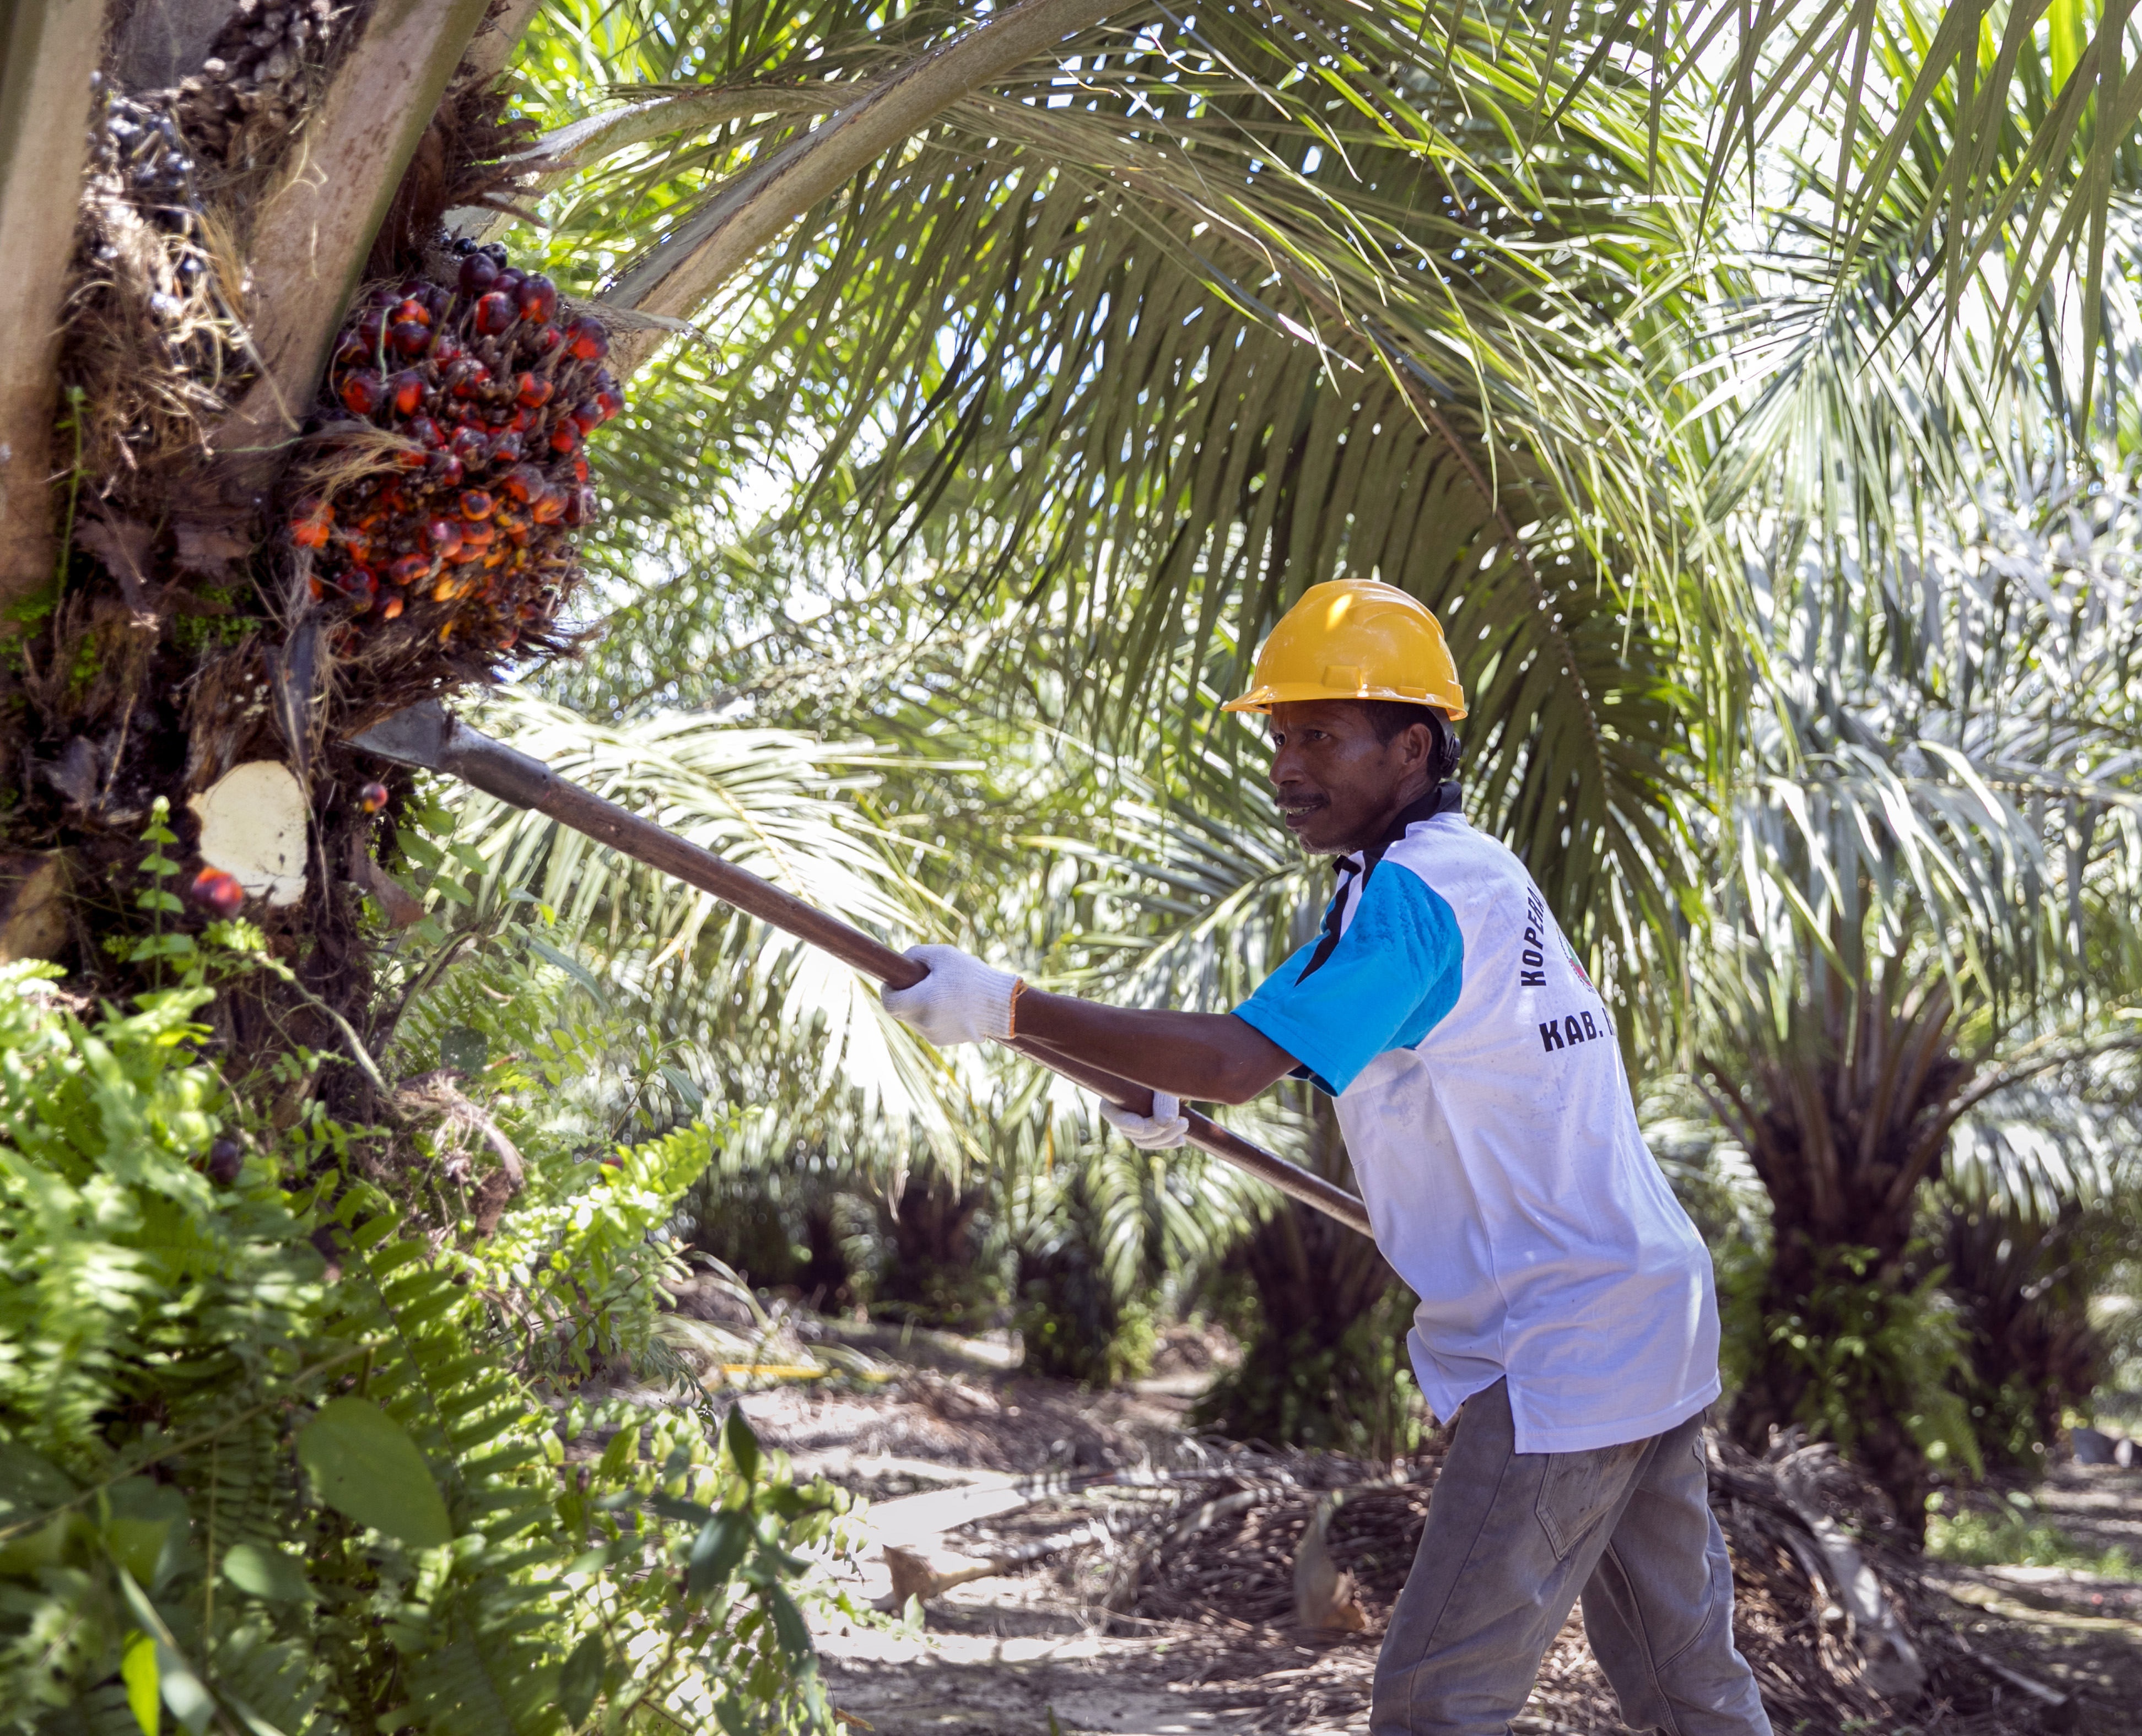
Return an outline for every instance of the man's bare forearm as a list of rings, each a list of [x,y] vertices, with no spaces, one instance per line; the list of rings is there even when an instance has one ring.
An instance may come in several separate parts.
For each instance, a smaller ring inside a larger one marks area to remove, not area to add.
[[[1027,988],[1019,994],[1015,1010],[1018,1036],[1179,1098],[1233,1104],[1246,1102],[1294,1069],[1296,1059],[1243,1020],[1231,1015],[1121,1009]]]

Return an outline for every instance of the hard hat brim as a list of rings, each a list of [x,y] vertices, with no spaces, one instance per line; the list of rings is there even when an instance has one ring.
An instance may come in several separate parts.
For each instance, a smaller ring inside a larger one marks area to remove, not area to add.
[[[1468,716],[1461,697],[1454,705],[1451,695],[1434,693],[1424,689],[1409,691],[1387,687],[1363,685],[1351,688],[1336,688],[1320,683],[1286,683],[1261,685],[1222,705],[1223,712],[1267,713],[1276,704],[1330,700],[1380,700],[1434,708],[1454,723]]]

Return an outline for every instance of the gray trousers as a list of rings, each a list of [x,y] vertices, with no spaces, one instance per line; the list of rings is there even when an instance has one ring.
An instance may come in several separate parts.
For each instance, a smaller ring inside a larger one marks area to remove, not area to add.
[[[1415,1562],[1394,1612],[1376,1669],[1370,1727],[1372,1736],[1502,1736],[1528,1699],[1541,1660],[1580,1592],[1592,1652],[1618,1695],[1627,1726],[1681,1736],[1771,1736],[1752,1673],[1732,1643],[1732,1579],[1727,1550],[1710,1507],[1700,1415],[1652,1438],[1590,1452],[1518,1454],[1506,1383],[1498,1383],[1465,1403],[1435,1489]]]

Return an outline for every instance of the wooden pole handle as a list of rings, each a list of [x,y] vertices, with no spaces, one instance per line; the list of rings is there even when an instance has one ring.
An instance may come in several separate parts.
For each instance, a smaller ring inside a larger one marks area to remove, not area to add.
[[[926,968],[756,875],[559,776],[544,763],[450,718],[437,753],[437,767],[513,806],[535,810],[817,947],[865,974],[896,988],[911,987],[928,974]],[[1197,1113],[1187,1110],[1189,1142],[1365,1235],[1374,1236],[1365,1208],[1357,1197]],[[1136,1114],[1150,1115],[1153,1105],[1150,1088],[1015,1038],[1007,1045],[1025,1057]]]

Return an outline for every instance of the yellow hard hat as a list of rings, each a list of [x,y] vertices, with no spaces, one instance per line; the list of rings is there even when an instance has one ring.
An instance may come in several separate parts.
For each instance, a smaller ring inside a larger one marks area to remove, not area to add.
[[[1229,712],[1267,712],[1276,703],[1339,698],[1389,700],[1435,707],[1454,722],[1468,715],[1464,695],[1441,627],[1430,610],[1404,590],[1380,581],[1351,577],[1311,586],[1276,624],[1258,654],[1251,690],[1222,708]]]

